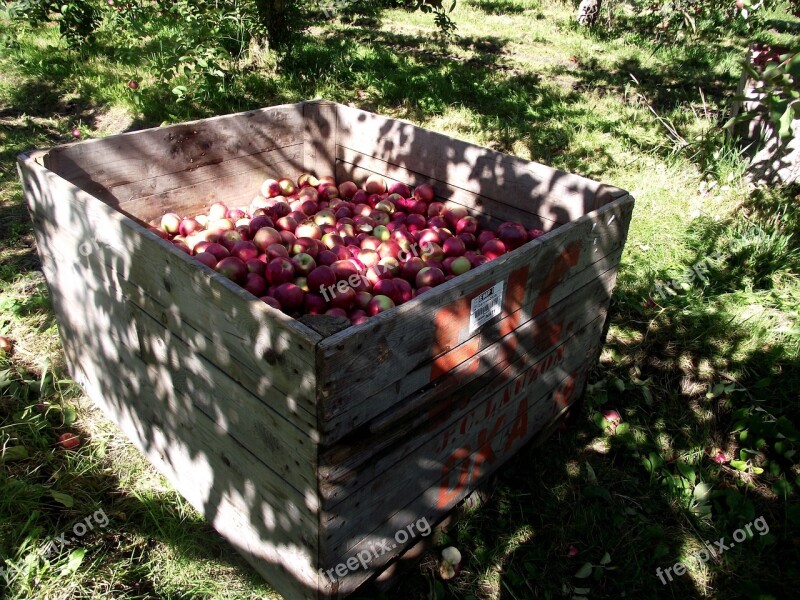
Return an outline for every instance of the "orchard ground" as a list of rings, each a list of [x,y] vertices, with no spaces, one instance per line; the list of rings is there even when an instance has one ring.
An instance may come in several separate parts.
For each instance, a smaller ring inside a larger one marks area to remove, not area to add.
[[[158,78],[158,53],[174,40],[175,21],[154,22],[145,37],[102,29],[94,48],[69,51],[53,26],[33,28],[0,18],[0,334],[14,340],[13,354],[0,358],[0,445],[23,447],[0,462],[0,555],[9,583],[0,582],[7,598],[274,598],[278,597],[95,409],[68,378],[14,165],[17,152],[72,140],[74,128],[84,137],[317,97],[348,103],[631,190],[637,204],[614,298],[608,341],[578,417],[540,449],[525,449],[490,482],[480,508],[463,508],[460,520],[437,543],[457,546],[465,559],[459,577],[442,583],[433,555],[427,556],[389,593],[364,591],[362,598],[442,598],[675,597],[786,598],[800,586],[800,530],[797,391],[800,387],[798,189],[749,189],[742,177],[745,164],[717,130],[741,72],[740,62],[747,41],[784,42],[800,25],[781,1],[746,26],[693,36],[689,29],[680,45],[658,32],[656,18],[634,16],[621,2],[602,14],[600,28],[587,32],[574,24],[574,6],[554,0],[461,0],[453,13],[459,36],[448,42],[438,42],[430,15],[392,11],[338,18],[299,36],[291,52],[279,58],[256,47],[230,66],[224,86],[175,89]],[[100,508],[109,516],[109,526],[88,533],[45,563],[36,549]],[[717,540],[762,516],[770,529],[704,563],[693,560],[706,540]],[[56,448],[58,434],[74,430],[86,441],[74,452]],[[687,572],[664,586],[654,573],[681,562]],[[703,277],[686,278],[687,269],[702,263]],[[678,281],[661,295],[656,283]],[[618,413],[611,424],[602,415]]]

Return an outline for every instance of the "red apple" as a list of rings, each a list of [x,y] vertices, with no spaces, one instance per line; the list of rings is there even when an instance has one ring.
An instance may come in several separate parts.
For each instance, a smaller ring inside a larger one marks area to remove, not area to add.
[[[415,282],[418,272],[425,267],[424,261],[420,258],[415,256],[415,257],[410,258],[402,265],[401,272],[402,277],[410,282]]]
[[[493,239],[484,244],[481,249],[481,253],[490,260],[493,260],[501,256],[507,252],[506,246],[501,240]]]
[[[229,231],[224,231],[220,238],[220,243],[226,247],[230,251],[239,242],[244,241],[241,235],[238,231],[233,230]]]
[[[284,178],[278,181],[278,185],[280,189],[280,193],[284,196],[289,196],[293,195],[296,191],[296,187],[294,183],[290,179]]]
[[[468,215],[469,216],[462,217],[457,223],[455,229],[456,233],[470,233],[474,234],[478,231],[479,227],[479,223],[476,218]]]
[[[281,195],[281,187],[278,181],[271,179],[266,179],[262,184],[260,190],[261,195],[267,198],[272,198]]]
[[[478,247],[477,240],[474,234],[470,233],[461,233],[455,236],[464,243],[465,249],[473,249]]]
[[[356,293],[355,303],[354,304],[357,308],[365,311],[372,297],[372,294],[366,291],[360,291]]]
[[[296,239],[295,235],[292,231],[284,230],[279,232],[281,239],[281,244],[285,246],[287,249],[291,247],[295,243]]]
[[[528,238],[529,240],[533,240],[538,238],[545,234],[543,230],[535,228],[528,230]]]
[[[396,182],[389,185],[387,191],[391,194],[397,194],[404,198],[411,196],[411,192],[409,188],[406,184],[400,182]]]
[[[443,202],[431,202],[427,207],[426,213],[429,218],[442,216],[446,208]]]
[[[298,185],[302,188],[309,186],[315,187],[319,184],[319,180],[312,174],[306,173],[302,173],[298,178]]]
[[[406,280],[401,278],[393,279],[395,288],[395,294],[392,298],[396,305],[401,304],[410,300],[413,298],[413,289],[410,283]]]
[[[471,262],[465,256],[455,257],[450,266],[450,272],[457,276],[469,271],[472,267]]]
[[[292,281],[295,275],[293,263],[288,258],[284,257],[279,257],[271,259],[267,266],[266,271],[267,279],[271,285],[275,286]],[[280,305],[285,306],[282,300]]]
[[[509,251],[517,248],[528,242],[528,233],[522,225],[510,222],[507,222],[500,225],[498,229],[498,237],[504,244]]]
[[[339,196],[347,200],[351,199],[358,190],[356,184],[351,181],[345,181],[338,185]]]
[[[194,218],[184,218],[180,223],[179,227],[179,231],[180,235],[184,236],[188,236],[203,229],[202,225]]]
[[[414,193],[414,198],[415,198],[426,203],[430,203],[434,200],[435,194],[433,187],[428,184],[421,184],[415,188]]]
[[[324,296],[323,290],[335,285],[337,281],[336,275],[334,271],[331,267],[325,265],[321,265],[312,270],[307,276],[307,282],[310,290],[314,293],[319,293]]]
[[[463,255],[466,250],[466,247],[463,241],[457,237],[450,237],[445,240],[442,247],[445,256],[450,257],[458,257]]]
[[[243,287],[252,294],[257,297],[260,297],[264,295],[268,286],[266,280],[260,274],[250,272],[246,276],[245,283]]]
[[[362,324],[368,320],[366,313],[362,310],[356,310],[351,313],[350,318],[351,324],[354,326]]]
[[[281,306],[279,302],[275,298],[271,296],[263,296],[259,298],[259,299],[268,305],[278,310],[281,310]]]
[[[270,245],[283,243],[280,233],[275,229],[270,226],[266,226],[258,229],[252,237],[252,241],[260,251],[264,252]],[[261,218],[260,216],[255,219]]]
[[[230,256],[230,251],[222,245],[218,243],[209,243],[203,251],[211,254],[219,261],[229,256]]]
[[[214,255],[208,252],[203,251],[195,255],[195,259],[202,263],[211,268],[215,268],[218,261]]]
[[[343,281],[339,281],[332,296],[330,297],[329,302],[332,308],[338,308],[346,311],[351,309],[356,300],[356,291]]]
[[[395,304],[390,297],[383,295],[377,295],[372,298],[369,304],[366,311],[368,315],[373,316],[395,307]]]
[[[168,213],[162,216],[160,223],[161,228],[166,232],[171,234],[175,234],[179,232],[181,221],[180,217],[174,213]]]
[[[373,194],[381,194],[386,192],[387,188],[386,183],[383,177],[377,174],[373,174],[368,177],[364,186],[364,188],[368,193]]]
[[[322,250],[318,255],[316,260],[319,265],[329,266],[340,259],[335,253],[329,250]]]
[[[219,221],[220,220],[225,219],[228,211],[228,207],[222,203],[214,203],[209,207],[208,216],[209,222]]]
[[[444,282],[445,276],[441,269],[434,267],[423,267],[417,274],[415,282],[417,288],[428,286],[429,287],[434,287]]]
[[[338,307],[334,307],[329,309],[325,313],[326,315],[340,317],[345,318],[349,318],[348,315],[347,310]]]
[[[248,272],[244,262],[240,258],[233,256],[229,256],[219,261],[215,267],[216,271],[234,282],[240,283],[245,280]]]
[[[57,439],[60,447],[65,450],[71,450],[77,448],[80,444],[80,438],[76,435],[72,433],[64,433],[59,435]]]
[[[328,307],[328,303],[320,294],[314,293],[306,293],[303,304],[304,312],[308,314],[317,315],[324,314]]]
[[[452,230],[457,230],[457,224],[460,219],[468,216],[468,212],[466,208],[462,206],[455,206],[444,210],[442,215],[445,219]]]
[[[282,244],[275,243],[268,246],[265,251],[266,256],[271,260],[277,258],[289,258],[289,253],[286,247]]]
[[[493,231],[486,229],[488,230],[483,230],[478,233],[477,238],[477,243],[478,247],[483,247],[484,244],[490,240],[496,239],[497,237]]]
[[[427,224],[425,217],[420,214],[409,214],[406,219],[405,224],[409,231],[413,232],[416,231],[420,231],[426,228]]]
[[[302,276],[306,276],[317,267],[313,258],[309,254],[303,253],[298,253],[291,260],[295,270],[295,273]]]
[[[293,283],[285,282],[287,283],[281,283],[275,290],[275,297],[284,311],[291,311],[300,308],[303,304],[305,295],[301,288]]]
[[[241,241],[234,244],[231,249],[231,255],[235,256],[245,262],[251,259],[256,259],[259,253],[259,251],[255,244],[249,241]]]
[[[258,258],[253,258],[255,259],[250,259],[244,262],[249,273],[255,273],[260,275],[265,276],[266,269],[266,265],[263,261]]]

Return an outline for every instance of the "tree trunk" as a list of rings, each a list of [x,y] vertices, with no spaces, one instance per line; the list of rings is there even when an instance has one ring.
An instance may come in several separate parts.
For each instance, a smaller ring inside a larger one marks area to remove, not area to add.
[[[582,25],[587,26],[591,26],[595,24],[599,16],[602,0],[582,0],[579,6],[577,20]]]
[[[287,43],[290,38],[289,21],[290,3],[286,0],[256,0],[255,2],[260,22],[264,25],[267,31],[267,37],[271,46],[276,47],[280,47]]]

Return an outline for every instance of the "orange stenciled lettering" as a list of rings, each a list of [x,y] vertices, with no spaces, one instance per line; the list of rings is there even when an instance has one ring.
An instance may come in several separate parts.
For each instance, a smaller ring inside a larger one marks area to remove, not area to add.
[[[491,431],[486,428],[479,432],[478,446],[479,448],[475,458],[475,465],[473,479],[479,478],[481,474],[481,465],[486,462],[492,465],[497,458],[492,445],[502,425],[505,421],[505,415],[501,415],[496,421]]]
[[[441,509],[447,508],[457,499],[460,492],[466,487],[469,482],[472,463],[470,445],[465,445],[453,452],[444,464],[441,471],[442,475],[437,502],[437,507]],[[450,482],[450,475],[455,472],[458,461],[462,461],[458,482],[451,489]]]
[[[517,439],[524,439],[528,431],[528,400],[527,396],[524,396],[519,403],[516,417],[509,432],[509,435],[503,449],[504,454],[509,452]]]

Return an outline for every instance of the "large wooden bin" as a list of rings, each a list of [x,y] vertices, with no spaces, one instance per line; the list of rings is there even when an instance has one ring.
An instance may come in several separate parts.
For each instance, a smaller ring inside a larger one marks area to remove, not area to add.
[[[531,438],[547,430],[580,394],[601,346],[605,318],[634,203],[625,191],[353,108],[328,102],[305,102],[87,141],[22,155],[18,164],[72,377],[175,486],[286,599],[344,597],[420,538],[409,530],[424,519],[432,525]],[[144,223],[169,211],[193,215],[215,201],[247,206],[264,177],[297,176],[304,170],[362,182],[371,172],[413,185],[429,181],[444,200],[462,205],[488,225],[510,220],[546,230],[547,234],[402,306],[328,336],[273,309],[147,230]],[[476,328],[473,299],[485,292],[495,295],[502,313]]]

